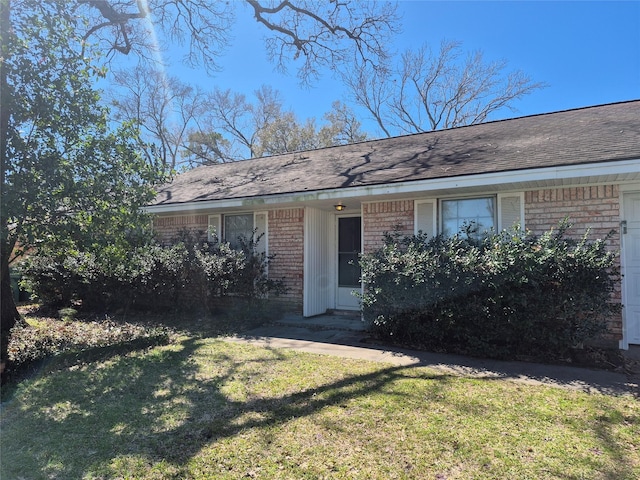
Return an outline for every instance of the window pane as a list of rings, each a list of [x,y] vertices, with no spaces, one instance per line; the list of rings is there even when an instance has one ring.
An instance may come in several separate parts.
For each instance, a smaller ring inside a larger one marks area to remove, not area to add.
[[[240,249],[241,247],[240,238],[250,239],[253,233],[253,214],[247,214],[243,215],[225,215],[224,220],[224,232],[225,240],[230,243],[231,247],[234,249]]]
[[[469,199],[455,200],[445,200],[441,203],[443,234],[449,236],[459,233],[466,225],[472,225],[476,230],[479,235],[495,227],[495,199],[492,197]]]
[[[345,218],[339,218],[339,248],[338,246],[340,252],[360,252],[361,234],[361,217],[347,217]]]
[[[359,287],[360,273],[360,269],[358,261],[358,253],[339,253],[339,274],[338,278],[340,287]]]

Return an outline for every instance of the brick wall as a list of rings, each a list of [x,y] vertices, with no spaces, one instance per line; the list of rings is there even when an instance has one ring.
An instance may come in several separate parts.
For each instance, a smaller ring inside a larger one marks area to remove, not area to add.
[[[374,202],[363,204],[363,248],[364,252],[370,252],[375,249],[382,246],[384,232],[392,232],[396,230],[402,235],[412,235],[414,232],[414,200],[399,200],[395,201]]]
[[[181,215],[177,216],[154,216],[153,223],[154,230],[159,241],[163,244],[170,244],[176,237],[180,231],[185,229],[199,234],[206,241],[208,226],[208,215]]]
[[[557,226],[558,222],[568,215],[570,221],[574,226],[568,234],[577,237],[582,236],[587,228],[591,228],[591,237],[596,238],[603,238],[613,229],[618,231],[620,218],[619,191],[617,185],[607,185],[605,186],[579,187],[537,190],[525,192],[525,221],[526,227],[536,233],[541,233],[549,228]],[[617,249],[620,245],[620,237],[616,234],[611,243],[612,247]]]
[[[535,190],[525,192],[525,224],[526,228],[538,234],[557,226],[559,221],[568,216],[573,228],[567,232],[567,236],[580,239],[589,228],[590,230],[589,240],[593,240],[605,237],[612,230],[616,231],[609,241],[608,246],[612,249],[619,250],[620,246],[619,224],[620,216],[619,190],[617,185],[607,185],[603,186],[577,187]],[[610,340],[618,340],[622,338],[622,319],[620,315],[610,320]],[[614,301],[621,302],[621,284],[614,294]]]
[[[303,298],[304,228],[304,208],[293,208],[269,211],[268,226],[268,234],[269,254],[276,255],[269,268],[269,277],[273,279],[284,279],[289,291],[281,298],[286,302],[295,305],[296,309],[301,309]]]

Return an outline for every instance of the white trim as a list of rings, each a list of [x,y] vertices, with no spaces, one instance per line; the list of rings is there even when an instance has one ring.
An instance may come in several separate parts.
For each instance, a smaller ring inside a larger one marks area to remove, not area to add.
[[[212,243],[214,240],[212,233],[213,229],[217,237],[218,242],[222,242],[221,229],[221,225],[222,219],[220,214],[213,215],[208,215],[207,230],[207,240]]]
[[[627,322],[625,305],[626,305],[627,286],[625,283],[625,273],[626,268],[625,261],[626,254],[625,256],[624,248],[626,248],[624,236],[620,231],[620,249],[621,253],[620,258],[621,278],[620,282],[622,311],[622,338],[619,342],[619,348],[625,350],[629,350],[629,336],[627,332]],[[640,184],[636,184],[634,185],[627,185],[619,190],[619,203],[620,221],[625,220],[624,204],[624,195],[627,194],[640,193]]]
[[[619,189],[620,193],[639,193],[640,191],[640,183],[631,183],[627,184],[621,184],[619,185]],[[620,201],[622,201],[622,196],[620,196]]]
[[[519,218],[519,222],[520,230],[525,230],[525,196],[524,192],[515,192],[511,193],[497,193],[497,230],[500,231],[511,228],[514,225],[503,225],[503,198],[512,197],[519,197],[520,201],[519,205],[520,207]]]
[[[322,200],[335,200],[380,195],[407,194],[459,188],[486,187],[496,191],[496,186],[527,182],[564,181],[571,179],[588,179],[592,177],[640,173],[640,159],[629,160],[520,170],[421,180],[356,187],[330,189],[295,193],[277,194],[255,197],[166,204],[147,206],[144,210],[150,213],[164,213],[182,211],[191,211],[195,212],[210,209],[232,208],[269,207],[284,203],[295,203]],[[522,191],[522,188],[514,187],[514,190]],[[619,180],[607,183],[621,183]]]
[[[431,199],[419,199],[414,200],[414,235],[418,235],[419,231],[423,228],[420,228],[418,214],[418,205],[431,204],[432,206],[432,223],[430,231],[423,231],[423,233],[433,236],[436,236],[438,233],[438,199],[435,198]]]
[[[255,211],[253,218],[253,229],[257,229],[256,222],[256,216],[261,215],[265,216],[264,228],[264,232],[257,232],[259,233],[263,233],[262,240],[261,239],[262,244],[262,248],[259,250],[268,255],[269,249],[268,241],[269,223],[268,211]]]

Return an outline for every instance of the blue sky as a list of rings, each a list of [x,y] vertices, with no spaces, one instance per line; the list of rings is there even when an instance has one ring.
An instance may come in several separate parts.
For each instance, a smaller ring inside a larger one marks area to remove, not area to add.
[[[486,60],[507,60],[509,69],[519,69],[531,76],[533,80],[546,83],[548,87],[534,93],[515,103],[516,113],[506,110],[491,118],[496,119],[542,113],[640,98],[640,1],[617,2],[549,1],[405,1],[399,3],[403,31],[397,38],[394,47],[398,52],[427,43],[436,50],[443,39],[460,41],[464,51],[483,50]],[[282,92],[287,107],[292,108],[301,119],[312,116],[320,119],[330,108],[332,101],[344,98],[345,91],[339,81],[327,75],[307,89],[300,87],[295,76],[295,64],[288,76],[277,73],[267,59],[262,40],[265,33],[250,15],[248,9],[240,7],[231,47],[220,60],[223,71],[213,77],[207,77],[198,72],[173,65],[168,73],[206,88],[227,88],[249,95],[263,84],[271,85]]]

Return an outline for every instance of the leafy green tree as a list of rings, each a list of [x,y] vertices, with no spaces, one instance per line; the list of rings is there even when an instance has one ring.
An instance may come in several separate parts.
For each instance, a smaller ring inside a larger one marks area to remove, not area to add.
[[[2,362],[5,358],[9,332],[19,317],[10,289],[9,264],[28,250],[45,248],[60,249],[96,248],[100,246],[123,247],[125,240],[123,233],[136,231],[145,221],[139,208],[151,200],[154,193],[150,186],[159,179],[158,173],[137,153],[136,132],[125,125],[115,129],[110,128],[108,114],[92,84],[104,71],[91,67],[91,59],[81,55],[80,39],[76,36],[77,24],[81,19],[68,14],[63,2],[42,2],[38,0],[23,0],[12,3],[8,0],[1,0],[1,43],[2,59],[0,76],[2,109],[0,125],[1,197],[0,233],[2,293],[1,308]]]

